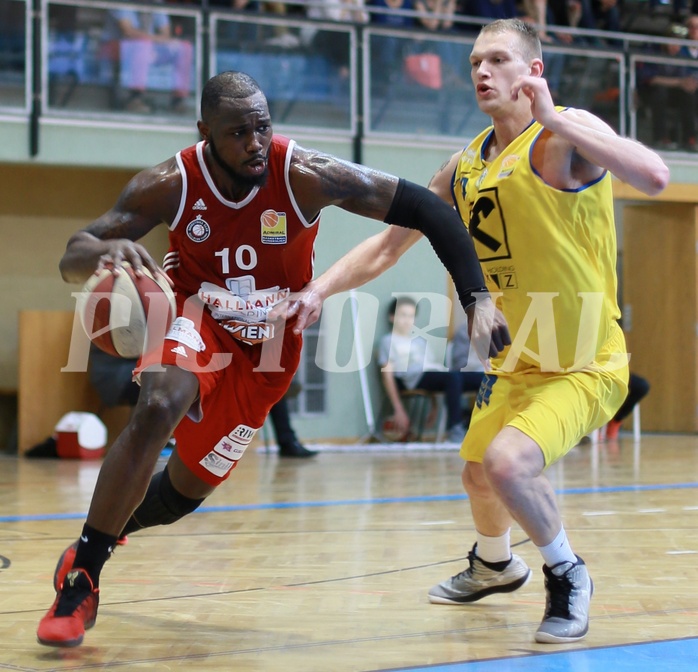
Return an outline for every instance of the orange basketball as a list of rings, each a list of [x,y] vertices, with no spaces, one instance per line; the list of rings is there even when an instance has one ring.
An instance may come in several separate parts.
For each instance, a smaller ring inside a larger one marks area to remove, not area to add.
[[[88,280],[78,298],[78,310],[83,327],[90,340],[103,351],[124,358],[137,358],[150,346],[162,340],[177,313],[174,294],[166,280],[160,277],[154,277],[144,267],[142,276],[138,277],[129,263],[124,262],[121,272],[116,276],[108,269],[99,270]]]

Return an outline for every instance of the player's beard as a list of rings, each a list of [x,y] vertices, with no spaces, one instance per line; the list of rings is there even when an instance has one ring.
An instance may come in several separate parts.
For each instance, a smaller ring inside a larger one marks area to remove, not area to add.
[[[262,174],[254,176],[246,175],[239,172],[231,166],[222,158],[217,150],[212,137],[208,142],[212,158],[225,173],[235,181],[236,184],[242,187],[251,188],[264,186],[268,177],[268,162]]]

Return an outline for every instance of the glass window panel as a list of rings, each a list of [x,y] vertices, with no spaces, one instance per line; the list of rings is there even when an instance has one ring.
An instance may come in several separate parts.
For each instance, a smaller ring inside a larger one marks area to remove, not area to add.
[[[351,130],[350,32],[346,31],[331,31],[296,22],[274,24],[216,16],[215,36],[216,40],[213,74],[229,70],[237,70],[247,73],[257,81],[266,95],[274,123],[303,127]]]
[[[122,115],[150,115],[165,116],[188,123],[196,116],[196,73],[194,36],[198,33],[196,16],[162,11],[139,11],[126,5],[111,9],[52,3],[48,6],[48,108],[54,111],[106,112]],[[125,33],[130,27],[155,36],[168,32],[173,36],[166,40],[126,38]]]
[[[27,81],[26,70],[26,31],[27,7],[24,0],[0,0],[0,108],[26,108],[27,97],[26,92]]]

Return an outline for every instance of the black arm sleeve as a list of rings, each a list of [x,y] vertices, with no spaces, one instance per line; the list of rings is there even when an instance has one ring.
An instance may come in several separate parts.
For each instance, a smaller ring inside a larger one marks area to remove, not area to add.
[[[486,293],[484,278],[472,239],[457,212],[437,196],[425,188],[400,178],[393,201],[384,221],[389,224],[393,224],[420,231],[428,238],[437,255],[452,277],[461,303],[464,309],[476,302],[473,292]]]

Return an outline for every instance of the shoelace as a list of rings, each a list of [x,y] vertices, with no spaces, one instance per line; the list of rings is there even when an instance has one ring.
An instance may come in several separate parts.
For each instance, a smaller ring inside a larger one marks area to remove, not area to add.
[[[468,567],[452,577],[452,580],[457,580],[466,576],[472,576],[475,556],[475,553],[471,550],[468,554],[467,558],[469,563]]]
[[[573,585],[565,573],[559,577],[551,573],[546,578],[549,600],[548,607],[546,611],[545,618],[558,617],[566,619],[570,619],[569,600]]]
[[[55,617],[70,616],[75,612],[93,592],[90,582],[84,575],[80,574],[76,578],[71,584],[67,578],[64,583],[55,613]]]

